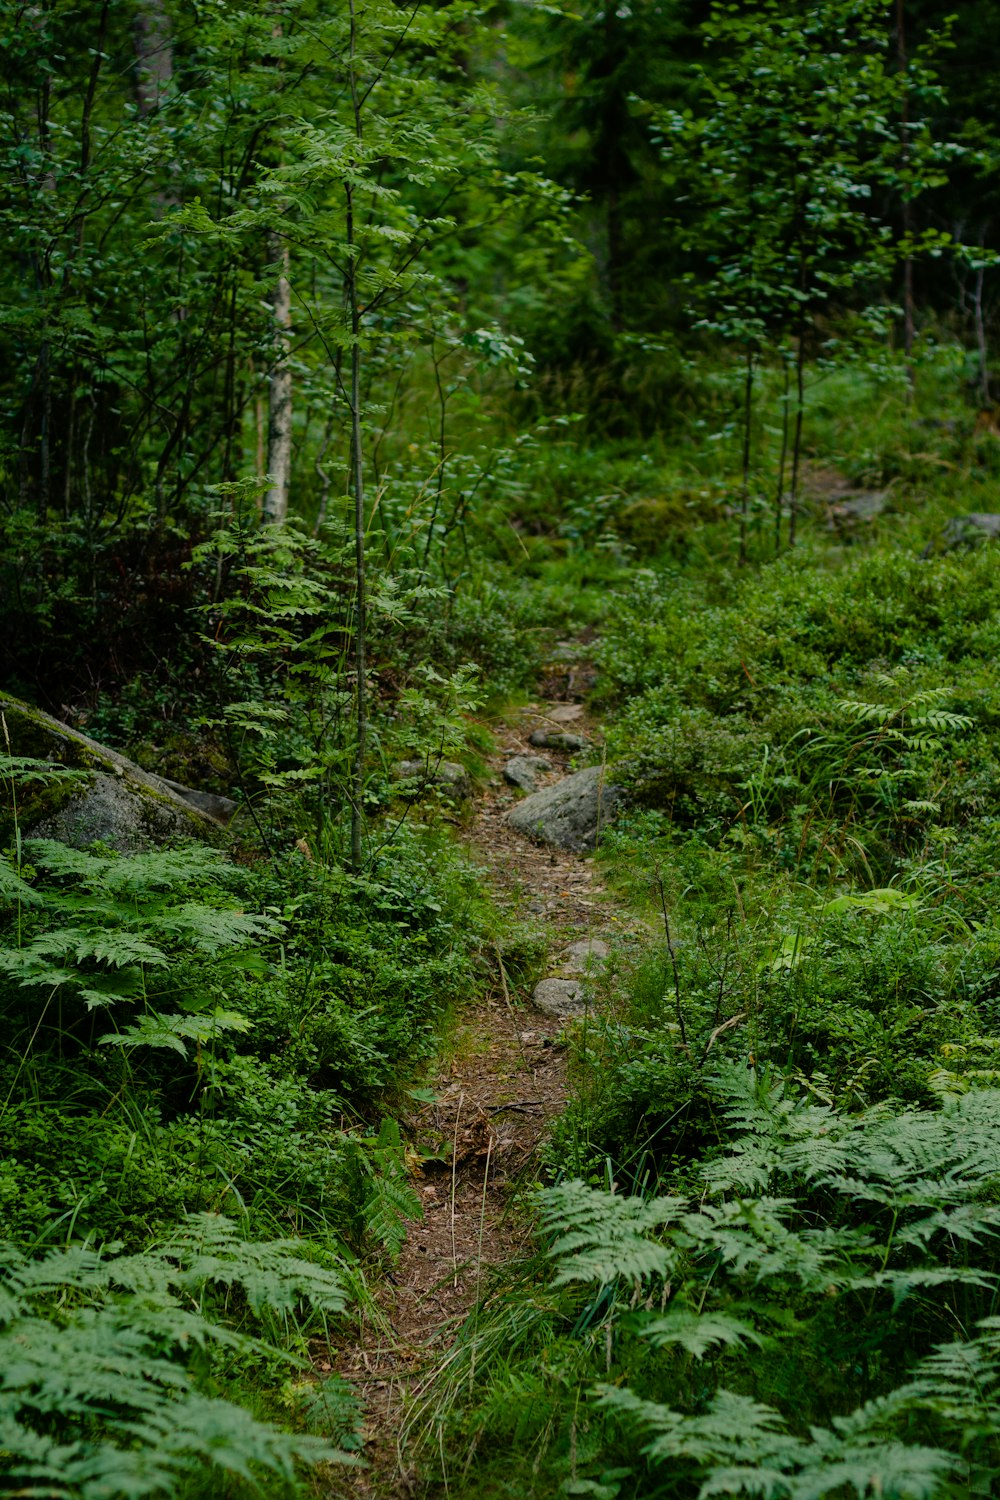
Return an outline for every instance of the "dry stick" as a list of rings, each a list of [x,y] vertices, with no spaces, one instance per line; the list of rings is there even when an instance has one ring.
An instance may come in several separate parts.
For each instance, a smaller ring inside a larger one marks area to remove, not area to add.
[[[689,1053],[682,1007],[679,970],[676,954],[672,940],[661,870],[657,867],[656,876],[664,922],[667,947],[671,962],[674,982],[676,1014],[679,1026],[682,1044]]]
[[[741,1011],[722,1024],[717,1026],[712,1032],[700,1060],[700,1065],[704,1063],[713,1045],[719,1037],[745,1020],[747,1016],[746,1011]]]
[[[454,1130],[451,1193],[450,1226],[452,1248],[454,1279],[453,1285],[457,1286],[457,1246],[455,1217],[457,1182],[457,1149],[459,1125],[462,1107],[464,1100],[464,1091],[459,1096]]]
[[[490,1131],[485,1165],[480,1215],[475,1288],[475,1321],[470,1362],[470,1393],[474,1392],[476,1357],[476,1337],[478,1333],[478,1320],[482,1264],[482,1256],[485,1222],[486,1200],[494,1138]]]

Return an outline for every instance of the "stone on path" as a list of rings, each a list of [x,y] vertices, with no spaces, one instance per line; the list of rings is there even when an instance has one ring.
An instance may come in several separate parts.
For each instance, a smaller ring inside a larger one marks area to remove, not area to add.
[[[533,1004],[545,1014],[556,1017],[566,1017],[576,1015],[586,1009],[588,1003],[586,989],[583,983],[577,979],[547,978],[536,985],[532,997]]]
[[[552,762],[543,756],[515,755],[505,765],[503,774],[507,782],[529,793],[536,790],[539,777],[544,773],[552,770]]]
[[[547,717],[552,721],[559,724],[571,723],[583,715],[583,708],[581,704],[575,703],[557,704],[548,710]]]
[[[530,736],[529,743],[536,747],[571,752],[578,752],[587,749],[589,742],[584,736],[568,733],[543,730],[536,730]]]
[[[887,510],[889,502],[888,491],[857,491],[838,494],[830,499],[827,506],[827,528],[847,538],[861,527],[872,522]]]
[[[601,966],[608,955],[608,944],[598,939],[584,939],[574,942],[566,951],[561,966],[564,974],[571,974],[589,975],[595,973]]]
[[[621,788],[607,781],[604,767],[589,767],[531,795],[508,813],[508,821],[516,830],[541,842],[573,852],[583,852],[595,848],[600,833],[613,819],[625,802],[625,794]]]

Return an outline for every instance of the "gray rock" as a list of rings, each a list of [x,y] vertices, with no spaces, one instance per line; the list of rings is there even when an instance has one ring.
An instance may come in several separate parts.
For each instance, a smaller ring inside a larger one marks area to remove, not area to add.
[[[625,794],[621,788],[607,781],[604,768],[591,767],[564,778],[526,798],[508,813],[508,820],[515,829],[541,842],[576,853],[595,848],[601,830],[610,822],[625,803]]]
[[[587,749],[589,742],[584,736],[563,732],[537,730],[532,733],[529,741],[533,746],[568,752],[578,752]]]
[[[166,785],[194,807],[215,821],[224,824],[230,822],[238,809],[238,803],[231,798],[190,788],[167,778],[161,778]]]
[[[504,777],[507,782],[529,793],[536,789],[539,776],[552,769],[552,762],[543,756],[515,755],[509,760],[504,768]]]
[[[536,1008],[548,1015],[558,1017],[568,1017],[582,1013],[587,1008],[588,1000],[584,985],[579,980],[571,979],[547,978],[536,985],[532,997],[532,1002]]]
[[[985,541],[1000,539],[1000,514],[992,513],[970,513],[951,518],[945,526],[942,543],[945,550],[970,549]]]
[[[221,836],[218,822],[178,793],[172,784],[50,716],[18,700],[0,694],[0,710],[9,736],[11,753],[63,766],[77,773],[73,780],[50,783],[27,781],[18,793],[17,823],[24,835],[53,838],[82,849],[97,841],[124,854],[140,853],[178,839],[202,838],[217,843]],[[7,842],[13,831],[13,806],[0,802],[0,843]]]
[[[884,491],[861,491],[845,493],[831,500],[827,508],[827,521],[828,529],[844,534],[850,534],[860,526],[871,522],[887,510],[890,495]]]
[[[598,971],[609,953],[608,945],[599,939],[584,939],[573,943],[567,949],[561,965],[564,974],[592,975]]]
[[[393,768],[393,778],[397,781],[411,782],[415,784],[413,795],[419,795],[429,788],[435,788],[463,801],[471,795],[471,782],[467,771],[461,764],[443,760],[414,760],[399,761]]]

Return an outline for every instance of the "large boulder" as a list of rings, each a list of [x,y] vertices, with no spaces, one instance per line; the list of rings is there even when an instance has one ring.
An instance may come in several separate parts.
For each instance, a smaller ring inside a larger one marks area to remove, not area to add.
[[[47,714],[9,696],[0,693],[0,845],[13,841],[15,822],[22,835],[53,838],[82,849],[98,841],[124,854],[138,853],[180,839],[198,838],[219,842],[223,827],[237,808],[232,800],[195,792],[147,772],[126,757],[103,746]],[[72,778],[52,779],[2,775],[8,745],[10,755],[64,767],[76,773]]]
[[[604,767],[590,767],[567,777],[528,796],[508,813],[508,821],[518,831],[541,842],[574,852],[581,852],[595,848],[602,829],[610,823],[626,801],[624,790],[607,780]]]

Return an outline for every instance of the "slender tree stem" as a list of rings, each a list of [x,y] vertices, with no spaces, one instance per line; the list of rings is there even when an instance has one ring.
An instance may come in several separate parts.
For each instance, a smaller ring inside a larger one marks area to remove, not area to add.
[[[896,0],[896,42],[897,64],[904,81],[901,97],[900,125],[901,129],[901,164],[903,176],[902,195],[902,229],[906,246],[903,263],[903,323],[906,370],[911,392],[914,382],[912,355],[915,326],[915,311],[913,273],[913,258],[910,246],[912,227],[912,208],[906,179],[910,156],[909,92],[907,81],[908,65],[905,20],[905,0]]]
[[[787,349],[783,348],[784,379],[782,401],[782,433],[777,486],[775,498],[775,557],[781,554],[781,529],[785,479],[789,441],[789,405],[791,368]]]
[[[789,500],[789,547],[795,547],[796,537],[804,407],[805,329],[804,314],[799,325],[796,356],[796,407],[792,453],[792,463]]]
[[[752,346],[747,348],[744,387],[743,416],[742,478],[740,503],[739,563],[745,565],[748,559],[747,539],[748,535],[750,458],[751,454],[751,427],[754,377],[754,351]]]
[[[355,569],[356,602],[355,607],[356,740],[352,780],[351,845],[351,869],[357,875],[363,867],[363,802],[367,732],[366,643],[365,508],[361,413],[361,351],[360,342],[362,315],[358,291],[354,193],[353,183],[345,182],[346,207],[347,293],[352,333],[350,385],[351,441],[351,475],[354,499]],[[363,140],[362,115],[356,75],[356,21],[355,0],[349,0],[350,30],[350,85],[356,137],[360,147]]]

